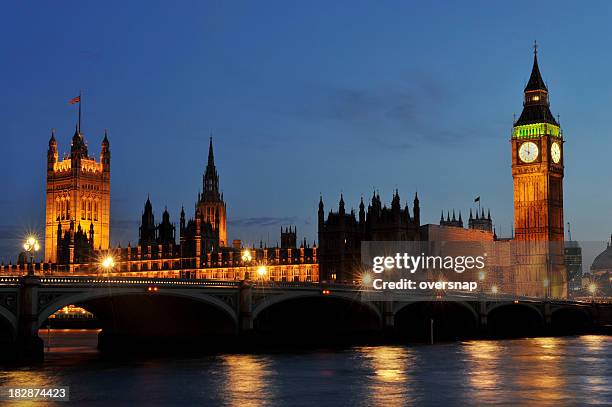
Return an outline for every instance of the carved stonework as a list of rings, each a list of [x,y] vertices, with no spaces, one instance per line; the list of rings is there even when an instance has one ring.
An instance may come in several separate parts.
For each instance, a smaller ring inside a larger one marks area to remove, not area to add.
[[[7,293],[9,294],[1,294],[0,297],[0,305],[10,310],[14,313],[15,313],[17,305],[17,299],[16,295],[12,293]]]
[[[253,309],[255,309],[263,302],[269,300],[273,297],[275,297],[283,295],[284,294],[269,294],[262,293],[258,294],[253,294],[252,305]]]
[[[38,297],[38,302],[39,308],[45,307],[45,306],[63,295],[65,295],[61,293],[40,293]]]
[[[236,307],[236,296],[231,294],[227,295],[211,295],[214,297],[222,301],[232,308],[233,309],[237,308]]]

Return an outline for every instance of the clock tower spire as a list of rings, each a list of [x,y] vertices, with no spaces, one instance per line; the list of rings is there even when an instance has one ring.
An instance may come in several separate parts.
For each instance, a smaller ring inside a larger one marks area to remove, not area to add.
[[[517,249],[526,252],[521,254],[516,276],[519,290],[523,295],[566,297],[566,281],[564,263],[563,181],[564,171],[563,154],[563,134],[558,122],[551,113],[548,89],[541,75],[538,63],[537,44],[534,44],[534,57],[531,75],[524,89],[523,111],[514,124],[511,137],[512,169],[514,192],[514,226]]]

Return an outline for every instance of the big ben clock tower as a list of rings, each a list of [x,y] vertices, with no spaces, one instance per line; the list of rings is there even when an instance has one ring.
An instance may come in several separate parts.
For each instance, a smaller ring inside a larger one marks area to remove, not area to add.
[[[518,294],[537,296],[566,297],[566,281],[563,252],[564,232],[563,209],[563,178],[564,174],[563,135],[558,122],[550,112],[549,93],[540,73],[537,56],[537,45],[535,45],[533,66],[530,78],[524,90],[523,110],[519,118],[514,123],[511,140],[512,160],[512,170],[514,189],[514,224],[518,263],[516,277]]]

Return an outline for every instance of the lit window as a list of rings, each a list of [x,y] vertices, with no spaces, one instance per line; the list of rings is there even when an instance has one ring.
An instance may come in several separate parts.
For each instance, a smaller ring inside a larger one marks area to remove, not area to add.
[[[539,101],[540,97],[539,99],[539,96],[534,96],[533,99],[533,101]]]

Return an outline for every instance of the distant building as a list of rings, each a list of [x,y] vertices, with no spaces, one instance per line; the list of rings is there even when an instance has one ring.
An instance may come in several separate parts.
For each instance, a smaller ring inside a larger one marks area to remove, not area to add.
[[[462,216],[461,212],[459,212],[459,216],[457,219],[456,217],[454,209],[452,212],[452,217],[451,219],[450,212],[447,211],[447,215],[446,219],[444,219],[444,215],[442,210],[439,224],[441,225],[439,226],[447,226],[458,227],[463,228],[463,223]]]
[[[596,257],[592,264],[590,269],[593,281],[597,287],[596,296],[612,296],[612,235],[610,241],[607,245],[606,249]]]
[[[475,216],[472,215],[472,212],[470,208],[470,216],[468,221],[468,225],[469,229],[473,229],[480,230],[488,232],[493,232],[493,225],[491,217],[490,210],[489,209],[485,218],[484,208],[482,208],[480,215],[477,209]]]
[[[419,199],[416,193],[413,204],[412,216],[407,205],[401,208],[399,192],[395,190],[390,207],[383,205],[378,194],[374,193],[366,213],[364,202],[361,198],[358,215],[353,210],[346,212],[344,199],[341,194],[337,213],[330,211],[325,219],[324,204],[321,196],[318,212],[318,230],[320,275],[322,280],[342,282],[352,282],[361,276],[361,241],[419,241],[420,213]]]
[[[574,294],[578,295],[582,288],[582,279],[583,275],[582,262],[582,249],[577,241],[566,241],[564,246],[565,260],[565,264],[567,272],[568,290],[568,298],[573,298]]]

